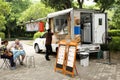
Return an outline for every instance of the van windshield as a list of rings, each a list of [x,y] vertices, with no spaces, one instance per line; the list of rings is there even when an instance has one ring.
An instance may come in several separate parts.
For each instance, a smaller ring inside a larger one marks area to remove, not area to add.
[[[46,38],[46,33],[45,33],[39,38]]]

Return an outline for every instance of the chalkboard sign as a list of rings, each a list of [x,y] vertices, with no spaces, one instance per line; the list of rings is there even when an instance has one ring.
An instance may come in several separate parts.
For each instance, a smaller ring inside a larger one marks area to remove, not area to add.
[[[57,55],[56,63],[55,70],[56,72],[56,70],[60,70],[65,71],[63,70],[64,68],[65,59],[66,47],[66,41],[61,41],[59,44]]]
[[[77,43],[75,42],[70,42],[68,47],[68,51],[67,55],[66,64],[65,73],[73,74],[71,75],[73,76],[74,75],[74,71],[75,65],[76,57]]]

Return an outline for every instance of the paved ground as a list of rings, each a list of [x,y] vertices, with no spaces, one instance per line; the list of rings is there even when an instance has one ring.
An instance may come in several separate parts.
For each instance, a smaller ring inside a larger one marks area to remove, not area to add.
[[[56,60],[55,56],[50,56],[51,60],[52,61],[46,61],[44,57],[44,53],[38,54],[35,53],[32,46],[31,46],[24,44],[24,45],[25,50],[28,56],[33,55],[35,58],[35,69],[34,66],[32,66],[28,67],[27,65],[21,66],[20,66],[18,62],[17,65],[17,69],[15,70],[11,70],[7,68],[3,69],[5,68],[0,69],[0,80],[120,80],[120,64],[119,60],[112,60],[112,62],[116,63],[111,65],[105,64],[104,63],[109,61],[106,60],[102,60],[104,59],[99,60],[95,59],[90,59],[90,61],[89,66],[85,67],[82,67],[80,64],[79,60],[76,61],[77,70],[79,74],[77,76],[76,73],[74,78],[73,78],[69,75],[64,75],[60,72],[59,71],[55,72],[54,70],[55,60]],[[2,61],[0,58],[0,66],[2,62]],[[26,62],[26,59],[25,60]]]

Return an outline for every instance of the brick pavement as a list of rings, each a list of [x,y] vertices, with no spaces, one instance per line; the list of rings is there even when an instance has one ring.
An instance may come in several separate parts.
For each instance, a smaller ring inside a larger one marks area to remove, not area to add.
[[[89,65],[90,66],[84,67],[83,68],[80,64],[79,60],[76,61],[76,64],[79,75],[76,75],[76,73],[74,78],[73,78],[69,75],[64,75],[60,72],[54,72],[54,67],[56,58],[54,57],[56,56],[50,56],[51,60],[52,61],[46,61],[44,57],[44,53],[38,54],[33,53],[32,48],[31,46],[31,49],[27,49],[29,48],[25,49],[31,51],[28,53],[34,55],[35,59],[35,68],[33,67],[26,67],[26,65],[22,66],[21,67],[18,63],[17,65],[17,69],[15,70],[11,70],[7,68],[5,69],[0,69],[0,80],[120,80],[120,64],[119,60],[117,61],[111,60],[113,61],[117,64],[112,65],[104,64],[102,64],[106,61],[103,60],[91,59]],[[0,66],[2,61],[0,58]],[[23,46],[28,46],[26,45],[25,45]]]
[[[21,65],[17,64],[17,69],[15,70],[9,70],[8,68],[6,69],[0,69],[0,80],[120,80],[120,63],[114,64],[116,65],[110,65],[96,62],[98,61],[96,60],[90,60],[90,62],[89,66],[85,67],[82,67],[79,62],[79,61],[78,59],[76,63],[77,67],[77,68],[79,75],[75,75],[75,77],[73,78],[69,75],[64,75],[60,72],[59,71],[55,72],[54,71],[55,57],[53,56],[49,57],[51,58],[51,61],[49,62],[44,59],[44,54],[37,54],[35,55],[36,63],[35,67],[36,68],[32,67],[29,68],[24,65],[25,66],[19,66]],[[0,62],[1,64],[1,59]]]

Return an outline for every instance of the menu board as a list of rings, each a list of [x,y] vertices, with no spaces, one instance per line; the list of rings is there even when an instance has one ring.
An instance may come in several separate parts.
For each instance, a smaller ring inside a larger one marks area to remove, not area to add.
[[[76,47],[74,46],[70,46],[68,50],[68,54],[67,57],[68,55],[67,61],[66,70],[71,71],[72,72],[74,64],[75,57],[76,51]]]
[[[63,66],[65,57],[66,45],[60,44],[58,50],[57,59],[56,66],[57,68],[61,68],[62,70]]]
[[[74,46],[70,46],[68,54],[68,57],[67,66],[73,67],[74,58],[75,54],[74,56],[76,50]]]
[[[77,69],[75,64],[76,58],[77,45],[78,45],[76,41],[71,41],[68,45],[68,50],[66,56],[66,63],[65,70],[65,74],[71,74],[72,76],[73,78],[74,76],[74,69],[75,69],[77,74],[78,74]]]
[[[62,72],[66,74],[67,73],[72,75],[73,77],[74,75],[74,70],[75,68],[77,73],[77,70],[75,65],[76,57],[77,43],[78,42],[72,41],[68,44],[67,45],[65,41],[62,42],[60,43],[62,44],[59,44],[57,56],[55,68],[55,72],[57,70],[61,70]]]
[[[64,60],[65,52],[65,46],[64,45],[60,45],[58,53],[58,58],[57,63],[59,64],[63,64]]]

